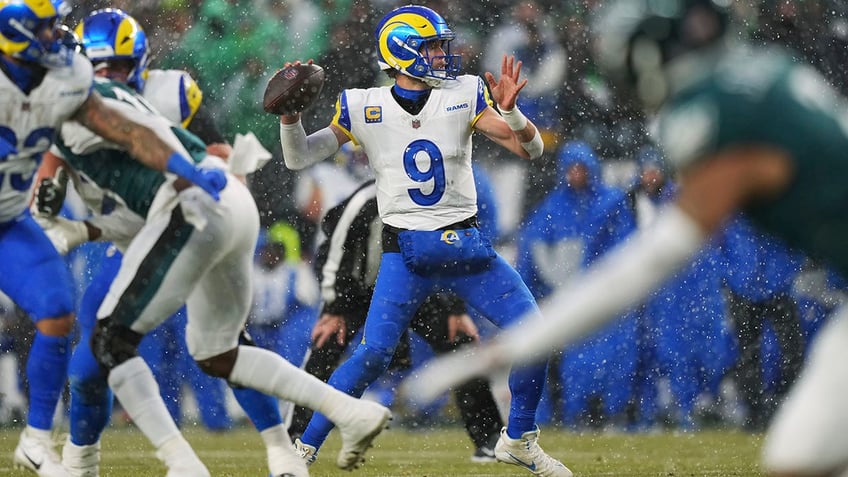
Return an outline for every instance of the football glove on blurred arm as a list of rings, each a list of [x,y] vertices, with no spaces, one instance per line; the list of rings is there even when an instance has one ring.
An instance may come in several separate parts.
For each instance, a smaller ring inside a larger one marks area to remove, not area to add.
[[[47,177],[42,180],[36,191],[34,208],[37,215],[52,217],[57,215],[61,209],[65,198],[69,176],[65,168],[59,167],[53,177]]]

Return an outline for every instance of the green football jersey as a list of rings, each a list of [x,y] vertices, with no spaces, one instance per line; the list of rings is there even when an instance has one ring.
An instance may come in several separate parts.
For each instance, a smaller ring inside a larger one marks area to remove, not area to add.
[[[788,244],[832,265],[848,276],[848,248],[844,245],[848,236],[848,105],[813,68],[796,63],[785,53],[776,49],[735,48],[698,65],[686,64],[688,77],[659,114],[653,130],[672,165],[678,170],[722,150],[742,145],[767,145],[787,152],[794,166],[794,176],[788,188],[779,197],[748,205],[745,211],[761,229],[785,240]]]
[[[164,173],[149,168],[129,155],[125,150],[112,147],[91,148],[94,151],[81,154],[74,153],[69,145],[73,140],[64,136],[68,130],[63,129],[63,134],[57,139],[56,144],[66,162],[93,182],[102,189],[109,190],[121,197],[128,207],[140,216],[145,217],[159,188],[165,181]],[[95,89],[105,98],[121,101],[146,114],[158,114],[152,106],[133,90],[121,83],[112,81],[95,81]],[[193,161],[198,162],[206,156],[206,148],[201,140],[189,132],[174,125],[171,130],[189,153]],[[104,140],[98,137],[100,144],[105,144]]]

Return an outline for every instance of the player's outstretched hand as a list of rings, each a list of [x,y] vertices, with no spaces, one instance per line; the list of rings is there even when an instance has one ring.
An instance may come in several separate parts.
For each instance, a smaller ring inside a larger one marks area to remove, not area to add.
[[[504,55],[502,62],[501,77],[497,81],[491,72],[485,72],[485,76],[493,97],[500,109],[505,110],[512,110],[515,106],[516,100],[519,93],[527,83],[527,78],[519,82],[522,61],[516,61],[514,56],[510,56]]]

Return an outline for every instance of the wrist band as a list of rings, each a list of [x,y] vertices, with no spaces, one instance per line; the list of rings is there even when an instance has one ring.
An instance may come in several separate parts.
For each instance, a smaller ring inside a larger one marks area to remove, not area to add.
[[[510,128],[514,131],[519,131],[524,130],[527,126],[528,120],[519,109],[516,105],[513,109],[509,110],[501,110],[501,114],[503,118]]]

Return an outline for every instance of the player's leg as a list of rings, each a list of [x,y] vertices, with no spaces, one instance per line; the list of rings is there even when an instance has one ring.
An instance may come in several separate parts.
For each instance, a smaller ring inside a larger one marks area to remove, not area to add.
[[[187,339],[189,350],[204,370],[213,375],[227,378],[232,385],[249,388],[327,413],[341,428],[351,430],[353,443],[367,438],[368,443],[384,426],[389,414],[382,406],[357,400],[338,391],[290,363],[277,354],[268,350],[229,342],[227,336],[237,336],[247,315],[250,297],[249,279],[251,262],[250,257],[242,255],[236,260],[222,262],[202,280],[189,300],[189,324],[187,328]],[[290,472],[300,475],[305,473],[305,462],[287,446],[276,450],[287,452],[288,456],[284,454],[269,455],[269,466],[273,475]],[[244,269],[243,279],[233,282],[234,270]]]
[[[185,322],[176,323],[179,319],[179,312],[145,334],[138,346],[138,353],[150,369],[159,387],[160,395],[175,423],[180,427],[182,414],[182,390],[183,378],[177,339],[185,340],[181,334],[178,338],[175,332],[178,326],[185,326]]]
[[[274,474],[274,470],[283,470],[288,467],[287,461],[291,456],[291,439],[283,423],[279,408],[279,401],[277,397],[261,393],[253,389],[234,385],[230,383],[235,398],[259,433],[265,445],[269,467],[272,471],[272,476],[280,475],[280,472]],[[241,333],[239,340],[239,346],[255,346],[251,336],[246,331]]]
[[[338,366],[344,353],[354,336],[364,324],[366,309],[361,317],[351,318],[346,317],[346,334],[343,346],[335,340],[329,340],[320,348],[312,347],[308,353],[303,367],[306,372],[325,382],[329,379]],[[288,431],[293,438],[300,438],[313,414],[312,408],[295,405]]]
[[[254,248],[259,226],[258,213],[248,190],[236,183],[222,194],[220,208],[221,214],[207,224],[204,233],[226,238],[224,252],[198,283],[188,301],[189,323],[186,331],[189,351],[204,371],[214,376],[227,378],[234,385],[247,387],[324,412],[340,427],[343,443],[341,455],[346,456],[336,463],[345,468],[350,468],[359,463],[358,458],[385,426],[390,417],[390,411],[376,404],[358,400],[336,390],[293,365],[275,353],[254,347],[238,345],[238,337],[244,326],[252,297],[251,284]],[[298,475],[305,473],[305,463],[298,459],[300,467],[294,469]]]
[[[496,458],[500,461],[523,467],[539,475],[562,477],[570,477],[573,473],[561,463],[544,452],[538,444],[539,429],[535,421],[535,416],[541,397],[546,376],[547,362],[543,360],[529,366],[515,367],[510,371],[509,386],[512,395],[508,424],[501,432],[501,436],[496,446]],[[518,274],[502,257],[497,256],[487,272],[442,281],[451,286],[452,290],[499,327],[506,327],[522,317],[540,315],[539,309],[531,293]]]
[[[19,220],[0,225],[0,261],[3,265],[3,271],[0,275],[0,288],[34,320],[36,331],[29,353],[26,370],[29,387],[29,403],[26,426],[14,455],[15,464],[45,476],[65,474],[50,437],[55,410],[65,384],[71,353],[71,335],[74,323],[73,304],[73,280],[65,262],[29,214],[25,213]]]
[[[99,319],[92,342],[94,353],[100,364],[108,370],[108,382],[114,393],[137,426],[157,449],[157,456],[169,467],[169,474],[208,476],[208,471],[183,437],[161,398],[158,386],[152,373],[137,351],[138,344],[143,336],[177,311],[183,304],[199,279],[212,264],[216,255],[208,253],[216,244],[215,239],[188,223],[183,215],[181,207],[177,206],[171,210],[151,213],[146,224],[130,245],[124,257],[121,268],[98,312]]]
[[[844,475],[848,470],[848,448],[843,437],[848,423],[848,408],[845,404],[845,399],[848,394],[848,346],[848,307],[842,306],[821,331],[813,343],[807,363],[795,385],[778,411],[768,430],[763,448],[763,461],[765,469],[775,475]]]
[[[493,395],[488,378],[479,377],[463,383],[454,389],[454,397],[467,433],[476,447],[471,459],[475,462],[495,462],[494,447],[499,435],[500,430],[504,425],[501,414]],[[473,342],[472,338],[464,334],[457,337],[455,341],[451,342],[448,335],[448,320],[451,310],[434,295],[430,295],[416,313],[411,323],[411,329],[424,338],[437,355],[451,352],[462,346]]]
[[[209,376],[201,370],[191,356],[187,348],[185,330],[187,321],[185,307],[178,314],[170,318],[173,322],[171,327],[173,338],[174,355],[178,357],[178,372],[176,373],[180,387],[187,382],[193,392],[201,421],[207,429],[214,431],[223,431],[231,428],[233,423],[226,406],[226,383],[219,379]]]
[[[369,385],[382,375],[389,365],[400,337],[406,329],[415,311],[431,289],[432,283],[414,275],[408,271],[399,253],[383,253],[381,262],[367,318],[365,323],[363,340],[355,349],[351,357],[339,366],[328,381],[333,387],[353,396],[359,397]],[[302,437],[302,442],[317,449],[322,445],[334,425],[328,417],[317,413],[313,416]]]
[[[70,435],[63,448],[63,464],[71,475],[98,475],[100,456],[100,438],[111,417],[113,397],[105,375],[92,352],[90,344],[96,323],[96,313],[120,267],[122,255],[116,248],[110,247],[101,259],[97,272],[82,297],[78,317],[80,332],[80,340],[74,349],[68,373],[70,389]]]

